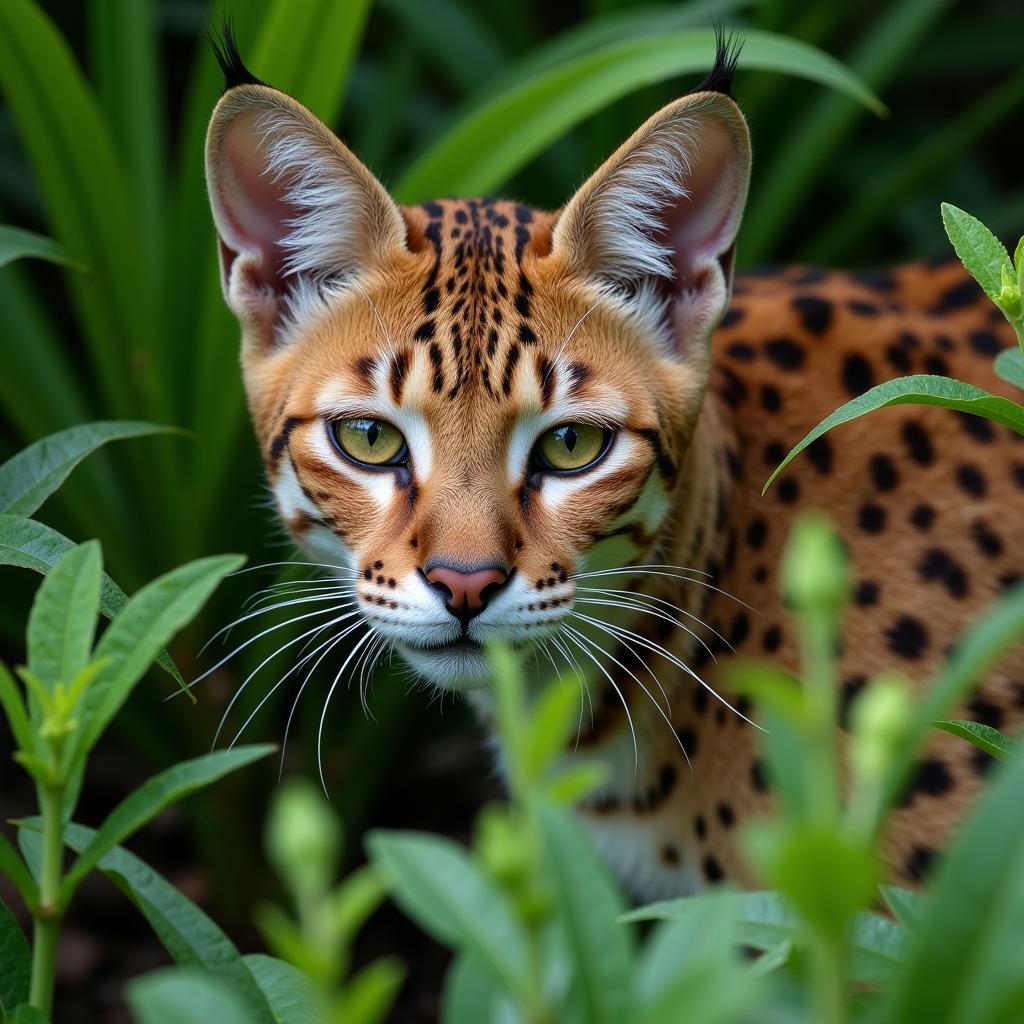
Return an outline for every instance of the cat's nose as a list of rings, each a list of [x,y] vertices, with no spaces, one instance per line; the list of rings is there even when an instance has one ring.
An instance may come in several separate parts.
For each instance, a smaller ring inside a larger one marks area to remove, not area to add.
[[[437,565],[427,570],[424,575],[430,586],[444,596],[446,606],[452,614],[466,621],[483,611],[488,602],[507,581],[509,574],[500,568],[492,566],[466,571],[443,565]]]

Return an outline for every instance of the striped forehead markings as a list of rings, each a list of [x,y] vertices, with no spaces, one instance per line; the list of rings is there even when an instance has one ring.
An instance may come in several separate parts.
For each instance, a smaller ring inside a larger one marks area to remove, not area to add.
[[[423,233],[432,250],[431,264],[421,288],[422,318],[413,332],[414,340],[426,344],[431,366],[432,392],[456,399],[470,379],[479,379],[491,399],[510,395],[512,377],[521,356],[517,346],[537,344],[537,336],[531,324],[533,287],[521,264],[532,237],[533,211],[524,206],[501,201],[472,199],[425,203],[421,208],[429,219]],[[503,334],[507,341],[507,351],[501,352]]]

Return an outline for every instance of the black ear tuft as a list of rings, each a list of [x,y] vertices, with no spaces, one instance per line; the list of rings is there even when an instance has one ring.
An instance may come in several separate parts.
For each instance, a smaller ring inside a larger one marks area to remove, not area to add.
[[[691,92],[709,91],[720,93],[732,98],[732,82],[742,47],[742,40],[731,34],[727,36],[720,22],[715,21],[715,31],[716,51],[713,67],[707,75]]]
[[[207,31],[207,37],[225,79],[224,90],[226,92],[235,87],[246,84],[268,85],[253,75],[245,65],[239,53],[230,16],[225,16],[219,37],[214,31]]]

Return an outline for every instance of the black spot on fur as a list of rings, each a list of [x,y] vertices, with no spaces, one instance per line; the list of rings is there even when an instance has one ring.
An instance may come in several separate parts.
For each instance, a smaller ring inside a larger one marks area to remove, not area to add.
[[[855,398],[874,386],[874,374],[870,364],[864,356],[857,354],[852,354],[847,356],[843,364],[842,375],[843,384],[847,391]]]
[[[802,325],[807,330],[816,335],[820,335],[826,332],[831,325],[833,314],[833,307],[831,301],[812,295],[802,295],[793,299],[791,303],[800,316]]]
[[[764,771],[763,765],[761,761],[756,761],[751,765],[750,774],[751,785],[756,792],[768,792],[768,786]]]
[[[924,555],[917,568],[918,573],[924,581],[941,583],[953,598],[962,599],[967,595],[969,588],[967,575],[963,567],[947,552],[940,548],[930,548]]]
[[[891,458],[884,454],[879,453],[872,456],[869,465],[872,480],[876,488],[882,492],[887,492],[896,487],[899,482],[899,474]]]
[[[982,520],[976,518],[971,525],[971,536],[980,552],[990,558],[995,558],[1002,554],[1004,547],[1002,539]]]
[[[914,846],[904,866],[904,871],[907,877],[914,881],[923,881],[926,876],[935,857],[935,851],[929,848],[921,846]]]
[[[944,291],[935,305],[931,309],[931,313],[944,313],[971,306],[977,302],[983,293],[973,279],[968,279],[951,286]]]
[[[805,358],[804,349],[791,339],[779,338],[767,342],[765,346],[766,354],[771,361],[782,370],[789,371],[796,371],[803,365]]]
[[[911,361],[905,350],[898,345],[892,345],[887,347],[886,352],[886,356],[893,368],[901,373],[908,373],[911,368]]]
[[[903,801],[904,805],[909,804],[915,794],[919,793],[931,796],[941,796],[947,793],[952,789],[954,784],[953,779],[945,763],[935,758],[929,758],[918,765],[909,791]]]
[[[780,479],[776,488],[779,499],[786,504],[792,504],[798,500],[800,492],[799,484],[795,478],[786,476]]]
[[[746,362],[752,361],[756,356],[756,350],[749,343],[741,341],[736,341],[727,346],[726,350],[726,354],[737,361]]]
[[[756,550],[761,548],[765,542],[768,531],[768,527],[766,521],[762,518],[757,518],[749,524],[746,537],[748,546]]]
[[[960,418],[961,424],[966,434],[980,443],[985,444],[990,443],[994,440],[996,435],[995,428],[991,422],[985,418],[968,413],[956,412]]]
[[[907,448],[909,457],[918,464],[924,466],[930,465],[934,459],[934,451],[930,437],[924,428],[916,421],[909,421],[902,427],[902,435]]]
[[[831,472],[833,455],[831,443],[827,437],[822,436],[815,439],[806,449],[807,456],[811,462],[820,473],[825,474]]]
[[[850,311],[857,315],[865,317],[877,317],[880,311],[877,305],[860,300],[850,300],[847,304]]]
[[[865,580],[860,582],[857,587],[854,594],[854,600],[855,604],[861,607],[871,607],[878,603],[880,589],[877,583]]]
[[[772,625],[765,630],[762,639],[762,646],[766,653],[773,653],[777,651],[781,645],[782,636],[780,627],[777,625]]]
[[[843,681],[839,696],[839,719],[841,726],[845,729],[849,729],[851,708],[854,701],[867,684],[866,675],[853,675]]]
[[[770,412],[777,412],[781,408],[782,402],[781,396],[778,390],[774,386],[766,385],[761,388],[761,405],[764,410]]]
[[[721,881],[724,877],[724,873],[718,861],[714,856],[709,854],[704,859],[702,863],[703,872],[706,878],[709,883],[715,883]]]
[[[929,643],[927,631],[922,623],[916,618],[910,615],[902,615],[885,632],[889,648],[896,654],[909,660],[919,660],[927,648]]]
[[[1004,714],[1002,709],[991,701],[979,695],[973,699],[968,706],[973,720],[997,730],[1003,727]]]
[[[735,815],[731,806],[724,802],[719,802],[716,807],[716,813],[720,823],[726,828],[731,828],[735,822]]]
[[[727,310],[720,323],[720,327],[730,327],[742,321],[746,314],[745,309],[738,307],[732,307]]]
[[[962,464],[957,469],[956,475],[958,486],[971,497],[978,498],[983,497],[987,491],[987,483],[986,479],[978,467],[972,464]]]
[[[691,760],[695,755],[698,747],[698,739],[697,734],[691,727],[682,727],[676,731],[677,738]]]
[[[935,511],[930,505],[922,503],[914,507],[909,516],[910,522],[916,527],[921,530],[929,530],[933,523],[935,518]]]
[[[877,534],[883,531],[885,527],[887,516],[884,508],[874,503],[865,503],[860,509],[858,515],[858,521],[861,529],[866,533]]]
[[[985,330],[974,330],[969,333],[969,342],[972,348],[980,354],[988,356],[995,356],[1001,351],[1003,346],[998,338],[993,332]]]

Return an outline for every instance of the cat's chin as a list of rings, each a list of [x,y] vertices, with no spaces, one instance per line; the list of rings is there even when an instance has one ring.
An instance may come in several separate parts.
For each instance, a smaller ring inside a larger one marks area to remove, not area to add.
[[[452,691],[466,691],[484,688],[491,683],[491,671],[483,649],[474,643],[464,641],[430,648],[417,648],[396,643],[395,648],[406,662],[423,680],[441,688]]]

